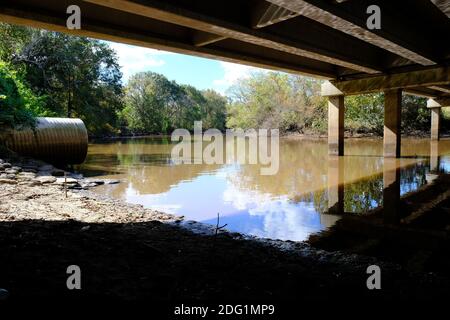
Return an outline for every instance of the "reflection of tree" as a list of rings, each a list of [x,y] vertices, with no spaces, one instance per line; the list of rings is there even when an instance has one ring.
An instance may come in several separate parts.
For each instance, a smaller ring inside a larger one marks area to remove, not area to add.
[[[421,162],[414,166],[411,166],[404,170],[401,170],[400,174],[401,188],[404,193],[410,192],[415,190],[416,188],[426,184],[426,175],[429,171],[429,164]]]
[[[280,170],[275,176],[260,176],[260,166],[243,166],[242,171],[228,178],[243,189],[253,189],[265,193],[269,193],[273,195],[288,195],[293,202],[312,202],[317,212],[324,213],[328,211],[328,197],[327,193],[328,181],[328,152],[326,140],[304,140],[300,141],[283,141],[280,145]],[[377,155],[382,152],[382,141],[378,139],[355,139],[347,141],[346,150],[347,156],[343,158],[344,164],[344,208],[345,212],[363,213],[377,206],[382,205],[383,189],[383,158]],[[402,190],[411,191],[425,183],[425,174],[429,167],[412,157],[403,159],[399,163],[403,168],[401,172],[401,180]],[[427,140],[412,140],[406,140],[409,146],[404,148],[406,155],[429,154],[429,144]],[[450,150],[450,142],[441,150]]]
[[[347,212],[359,213],[363,213],[369,210],[382,204],[383,190],[383,174],[374,176],[369,179],[367,179],[346,185],[344,189],[344,211]]]
[[[98,168],[102,168],[106,171],[115,172],[117,171],[126,173],[126,178],[136,191],[141,194],[154,194],[166,192],[173,186],[183,181],[191,180],[203,173],[210,172],[222,167],[218,165],[206,165],[202,164],[196,165],[176,165],[171,162],[171,151],[174,145],[170,143],[170,138],[157,138],[145,138],[131,139],[114,143],[102,144],[95,144],[91,146],[87,162],[83,167],[85,170]],[[123,192],[125,192],[124,184],[122,184]],[[119,193],[119,188],[115,191]]]
[[[303,140],[299,141],[287,140],[282,140],[280,144],[280,164],[278,174],[271,176],[261,176],[260,171],[261,165],[250,165],[242,166],[242,170],[229,179],[234,183],[240,184],[243,188],[257,190],[275,195],[287,195],[292,199],[296,201],[310,201],[312,193],[322,191],[328,187],[328,170],[329,166],[328,157],[328,148],[326,139],[318,140]],[[344,179],[345,183],[351,183],[383,172],[383,162],[382,157],[366,156],[348,156],[343,159],[344,163]],[[363,155],[371,146],[365,142],[359,141],[363,143],[351,144],[347,150],[349,154],[359,154]],[[378,144],[380,140],[368,140]]]

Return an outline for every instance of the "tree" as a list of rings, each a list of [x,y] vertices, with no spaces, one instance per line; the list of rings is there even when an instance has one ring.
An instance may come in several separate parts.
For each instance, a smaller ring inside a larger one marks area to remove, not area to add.
[[[232,95],[228,110],[227,126],[233,128],[278,128],[282,132],[295,131],[302,132],[309,130],[322,131],[326,127],[325,100],[320,97],[320,82],[310,78],[273,72],[267,73],[256,73],[245,79],[241,79],[231,90]]]
[[[42,100],[34,95],[23,83],[23,80],[4,62],[0,61],[0,133],[4,133],[12,129],[20,129],[28,127],[34,127],[35,123],[34,116],[43,109]]]
[[[106,43],[88,38],[71,36],[59,33],[20,27],[13,27],[2,24],[0,28],[0,34],[6,39],[6,43],[15,41],[19,43],[10,50],[0,47],[0,54],[10,60],[12,65],[25,76],[26,84],[38,95],[46,97],[46,115],[74,117],[78,117],[84,120],[88,129],[91,134],[97,134],[114,133],[117,119],[117,113],[122,107],[122,95],[121,74],[115,53]]]
[[[380,93],[372,94],[349,96],[345,98],[345,128],[353,133],[371,133],[379,135],[383,135],[384,121],[384,96],[381,92]]]
[[[194,126],[194,121],[204,121],[204,128],[208,128],[212,125],[219,125],[218,129],[224,128],[225,110],[226,99],[213,91],[202,92],[191,86],[185,85],[178,85],[175,81],[170,81],[162,75],[151,72],[141,72],[131,77],[126,88],[125,101],[126,106],[121,114],[123,121],[127,124],[130,131],[135,134],[158,133],[162,133],[166,134],[177,128],[184,128],[192,131]]]
[[[224,131],[226,128],[226,118],[227,116],[226,111],[227,103],[227,99],[218,93],[213,90],[203,90],[203,96],[206,100],[204,105],[203,118],[203,127],[207,129],[210,128],[215,128]]]

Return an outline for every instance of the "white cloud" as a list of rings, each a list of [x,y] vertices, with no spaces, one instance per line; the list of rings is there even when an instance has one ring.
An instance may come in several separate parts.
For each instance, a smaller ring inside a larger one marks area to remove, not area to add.
[[[213,80],[214,89],[224,94],[228,88],[235,84],[237,80],[249,77],[252,72],[260,71],[264,70],[258,68],[244,65],[236,64],[228,62],[220,61],[220,64],[224,72],[224,76],[220,79]]]
[[[119,62],[123,75],[123,81],[126,82],[128,81],[129,77],[138,72],[149,70],[150,68],[163,66],[165,62],[161,57],[161,56],[173,54],[169,52],[146,48],[128,45],[120,43],[108,42],[108,43],[117,53]]]

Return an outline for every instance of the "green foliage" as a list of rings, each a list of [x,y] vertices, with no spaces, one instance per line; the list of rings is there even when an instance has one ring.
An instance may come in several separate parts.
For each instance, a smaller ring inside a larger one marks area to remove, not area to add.
[[[0,23],[0,39],[1,37],[0,46],[0,60],[5,61],[12,61],[15,57],[17,52],[23,49],[26,43],[30,41],[32,32],[31,29],[5,23]]]
[[[72,36],[54,32],[12,26],[0,24],[0,35],[5,42],[15,45],[0,46],[0,56],[7,58],[15,68],[23,74],[27,84],[35,94],[43,98],[46,108],[34,111],[39,115],[45,116],[78,117],[84,121],[90,133],[96,135],[113,134],[117,133],[117,114],[122,108],[122,93],[121,74],[115,53],[106,43],[88,38]]]
[[[23,80],[18,76],[16,72],[12,71],[8,65],[4,62],[0,61],[0,130],[11,129],[20,129],[26,127],[33,127],[35,123],[34,117],[39,111],[43,109],[42,99],[37,97],[23,84]]]
[[[345,128],[353,133],[372,133],[382,135],[384,126],[384,95],[380,92],[375,94],[360,95],[354,96],[349,96],[345,98]]]
[[[256,73],[245,79],[240,80],[238,84],[231,89],[232,101],[228,106],[227,126],[231,128],[279,128],[281,132],[295,131],[302,132],[310,130],[322,133],[326,127],[326,100],[320,97],[320,82],[310,78],[273,72],[268,73]]]
[[[402,128],[405,133],[413,133],[417,131],[425,132],[429,132],[431,123],[431,115],[430,111],[427,107],[427,100],[428,99],[409,95],[404,95],[402,102]]]
[[[293,131],[303,132],[322,133],[326,132],[327,124],[327,117],[326,100],[320,97],[320,82],[306,77],[271,72],[254,74],[249,78],[241,80],[232,90],[232,101],[228,107],[228,113],[227,126],[233,128],[279,128],[282,133]],[[382,135],[384,126],[384,95],[380,93],[354,96],[345,97],[345,128],[352,133],[367,133]],[[412,133],[429,131],[430,113],[426,106],[426,99],[412,96],[404,95],[402,105],[402,128],[405,133]]]
[[[170,81],[162,75],[151,72],[143,72],[135,75],[130,79],[126,88],[125,101],[125,109],[120,113],[123,123],[127,124],[129,130],[134,134],[157,133],[168,133],[177,128],[185,128],[193,131],[194,121],[202,120],[204,129],[215,127],[220,129],[225,127],[225,119],[226,99],[213,91],[208,91],[202,92],[191,86],[182,86],[173,81]]]

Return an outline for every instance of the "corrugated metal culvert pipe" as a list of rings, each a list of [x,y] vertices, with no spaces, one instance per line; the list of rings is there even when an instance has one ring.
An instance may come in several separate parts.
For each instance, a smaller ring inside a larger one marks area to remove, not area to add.
[[[83,163],[86,157],[88,148],[88,136],[86,127],[81,119],[61,118],[37,118],[36,128],[17,131],[13,131],[6,139],[6,146],[21,155],[27,156],[47,161],[51,163],[66,164],[78,164]]]

